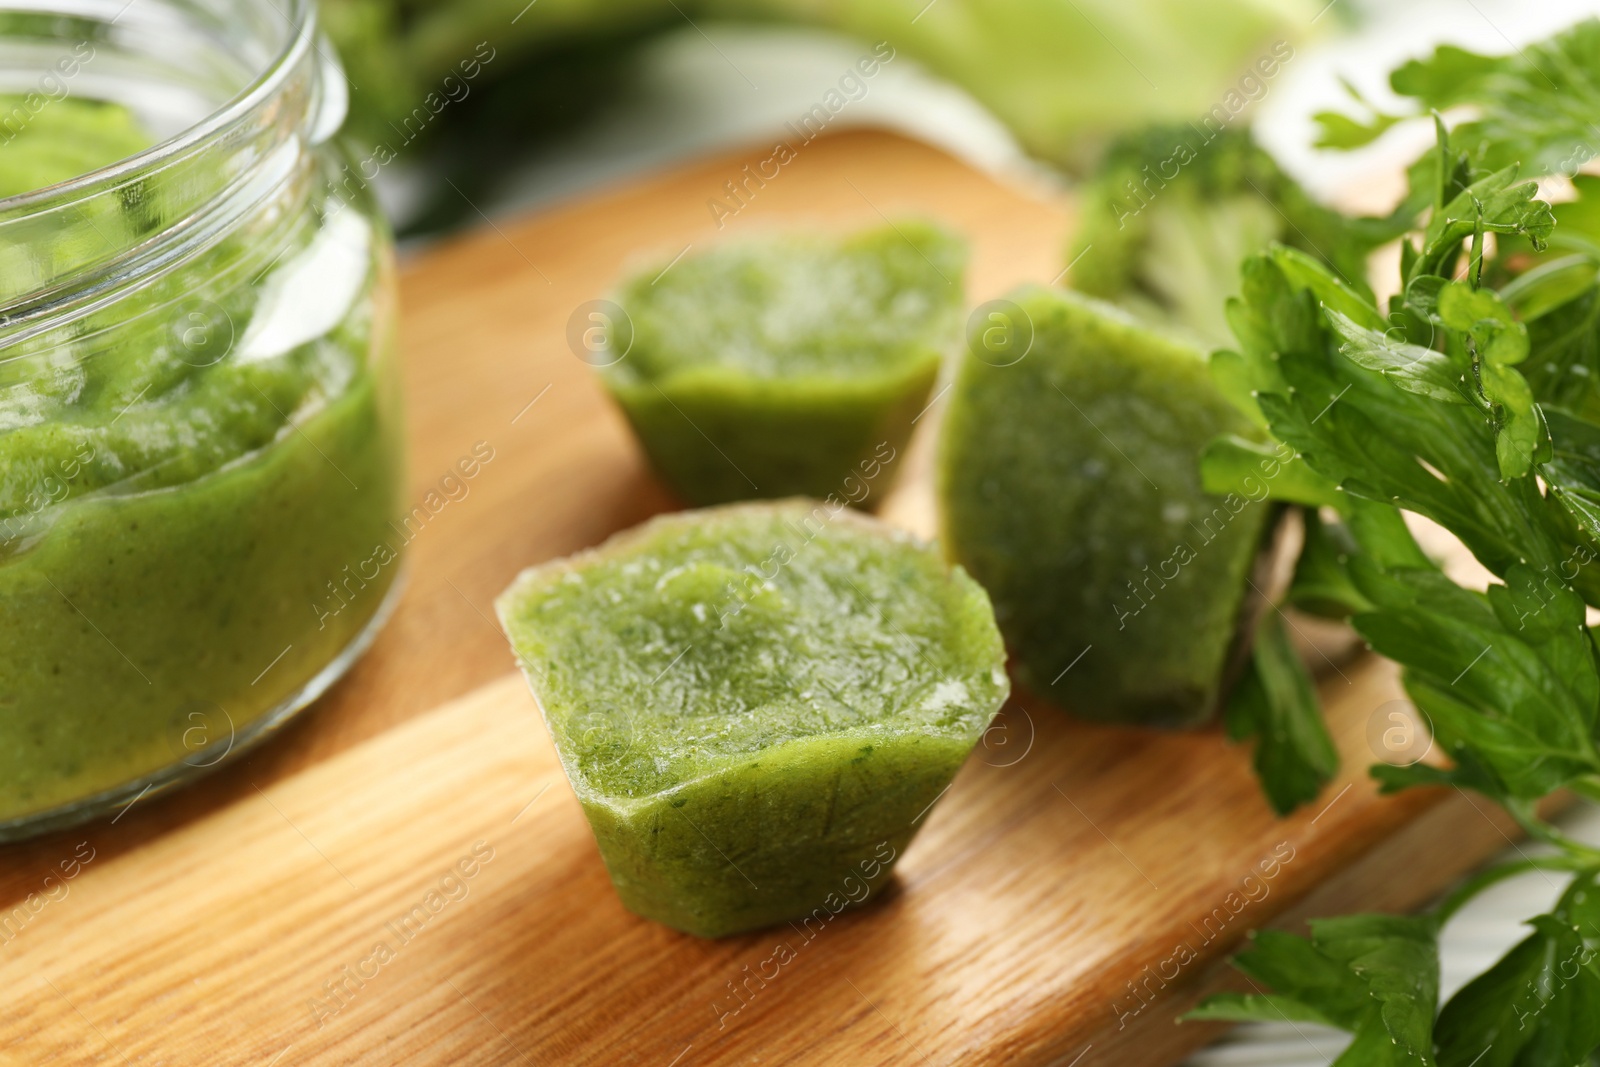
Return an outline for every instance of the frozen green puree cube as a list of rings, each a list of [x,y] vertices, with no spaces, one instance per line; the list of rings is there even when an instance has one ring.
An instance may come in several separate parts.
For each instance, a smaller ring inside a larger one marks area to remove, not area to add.
[[[943,536],[948,549],[990,593],[1020,681],[1045,699],[1088,718],[1164,724],[1194,724],[1212,715],[1270,505],[1238,496],[1213,497],[1200,489],[1199,454],[1220,433],[1258,436],[1214,387],[1201,352],[1144,328],[1119,310],[1073,293],[1028,287],[996,307],[989,347],[976,335],[959,369],[946,414],[940,461]]]
[[[1003,647],[986,595],[961,568],[948,566],[933,549],[840,505],[785,500],[664,516],[578,556],[528,570],[501,596],[497,607],[623,903],[638,914],[700,936],[722,936],[859,903],[888,881],[888,864],[900,854],[1008,694]]]
[[[904,222],[840,240],[809,236],[785,236],[725,245],[647,270],[625,285],[619,298],[632,334],[615,340],[627,353],[603,369],[604,380],[629,419],[656,468],[679,496],[695,505],[796,495],[858,499],[852,488],[865,470],[875,473],[902,450],[947,354],[959,341],[966,248],[957,238],[932,225]],[[888,479],[880,478],[869,489],[880,495]]]

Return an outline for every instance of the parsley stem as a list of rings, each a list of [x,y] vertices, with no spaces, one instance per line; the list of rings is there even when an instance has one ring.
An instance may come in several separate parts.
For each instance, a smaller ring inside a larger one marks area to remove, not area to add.
[[[1579,859],[1568,854],[1525,859],[1489,868],[1467,879],[1445,897],[1435,909],[1433,915],[1436,923],[1441,929],[1465,903],[1484,890],[1506,879],[1536,870],[1554,870],[1582,873],[1600,870],[1600,861]]]
[[[1534,839],[1561,849],[1574,861],[1583,863],[1587,867],[1600,867],[1600,849],[1570,838],[1542,819],[1538,818],[1531,801],[1506,801],[1503,806],[1524,831]]]

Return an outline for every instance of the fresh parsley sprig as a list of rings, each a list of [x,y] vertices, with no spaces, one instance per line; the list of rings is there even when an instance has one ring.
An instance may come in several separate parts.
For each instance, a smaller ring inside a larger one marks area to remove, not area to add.
[[[1438,48],[1432,56],[1407,62],[1390,74],[1391,89],[1416,105],[1418,114],[1467,106],[1477,112],[1471,120],[1457,124],[1453,132],[1456,144],[1473,156],[1480,168],[1495,169],[1517,163],[1528,173],[1570,173],[1600,153],[1600,132],[1594,127],[1600,104],[1600,20],[1589,19],[1552,38],[1504,56],[1486,56],[1448,45]],[[1352,87],[1349,91],[1372,115],[1366,122],[1332,111],[1315,116],[1321,128],[1320,146],[1347,149],[1369,143],[1408,116],[1387,113],[1367,103]]]
[[[1337,1062],[1342,1067],[1383,1067],[1406,1064],[1433,1064],[1434,1018],[1438,996],[1437,926],[1431,917],[1359,915],[1313,921],[1309,940],[1270,930],[1256,934],[1251,948],[1236,958],[1235,966],[1256,981],[1278,990],[1273,994],[1226,994],[1210,998],[1187,1017],[1229,1021],[1301,1021],[1333,1026],[1353,1032],[1354,1040]]]
[[[1373,768],[1384,790],[1444,784],[1476,791],[1500,803],[1554,854],[1492,869],[1464,883],[1429,915],[1407,918],[1367,915],[1312,922],[1310,939],[1264,932],[1236,962],[1259,992],[1210,998],[1191,1018],[1318,1021],[1355,1035],[1339,1065],[1436,1064],[1445,1067],[1588,1064],[1600,1047],[1600,850],[1567,838],[1538,817],[1539,801],[1562,788],[1600,799],[1600,672],[1584,606],[1600,603],[1600,423],[1600,183],[1577,177],[1576,199],[1552,208],[1532,180],[1600,154],[1600,22],[1589,22],[1515,57],[1491,60],[1448,48],[1396,72],[1394,87],[1430,108],[1474,104],[1476,116],[1449,129],[1436,115],[1438,146],[1411,169],[1411,192],[1393,217],[1413,225],[1401,248],[1401,289],[1383,308],[1312,255],[1279,246],[1245,261],[1242,293],[1227,309],[1238,347],[1213,357],[1219,383],[1296,455],[1293,477],[1280,480],[1279,496],[1306,509],[1307,537],[1287,599],[1305,610],[1346,618],[1374,650],[1402,665],[1404,684],[1451,765]],[[1310,797],[1330,772],[1305,682],[1285,683],[1284,643],[1267,628],[1227,714],[1234,734],[1255,733],[1263,788],[1279,810]],[[1555,908],[1530,920],[1530,936],[1438,1009],[1438,931],[1467,900],[1499,880],[1536,868],[1573,875]],[[1458,585],[1421,551],[1401,516],[1408,510],[1445,526],[1499,580],[1484,593]],[[1203,457],[1207,486],[1227,486],[1251,445],[1221,440]],[[1356,123],[1323,123],[1349,143]],[[1367,129],[1375,136],[1393,117],[1379,116]]]

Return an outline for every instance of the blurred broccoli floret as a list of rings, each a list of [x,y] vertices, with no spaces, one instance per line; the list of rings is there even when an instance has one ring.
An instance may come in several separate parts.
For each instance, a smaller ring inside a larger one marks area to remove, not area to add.
[[[1240,262],[1274,241],[1298,248],[1326,262],[1359,291],[1367,292],[1365,263],[1368,253],[1388,236],[1373,220],[1350,219],[1316,202],[1257,145],[1246,127],[1226,127],[1220,130],[1187,124],[1151,127],[1116,141],[1094,178],[1082,189],[1080,225],[1067,255],[1074,265],[1068,280],[1074,288],[1179,327],[1208,343],[1227,344],[1232,336],[1225,317],[1226,298],[1238,294]]]

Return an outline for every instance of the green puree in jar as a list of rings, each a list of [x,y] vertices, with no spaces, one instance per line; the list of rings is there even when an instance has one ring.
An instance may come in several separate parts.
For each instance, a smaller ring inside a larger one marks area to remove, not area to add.
[[[1199,456],[1218,435],[1260,436],[1214,387],[1202,352],[1143,327],[1118,309],[1072,293],[1034,287],[1012,294],[1007,326],[1021,339],[995,354],[974,343],[958,372],[943,428],[939,475],[944,543],[988,591],[1012,652],[1018,679],[1041,696],[1085,717],[1144,723],[1192,724],[1212,716],[1234,641],[1250,570],[1272,507],[1263,500],[1207,495],[1200,485]]]
[[[150,146],[149,136],[125,107],[72,98],[49,100],[0,94],[0,181],[0,198],[16,196],[62,182],[111,164]]]
[[[904,222],[841,239],[788,235],[722,246],[644,271],[625,285],[619,299],[627,317],[614,344],[625,353],[595,352],[606,383],[629,419],[657,469],[681,498],[696,504],[803,495],[862,503],[887,487],[877,471],[902,451],[947,354],[959,339],[966,251],[960,239],[928,223]]]
[[[186,761],[201,767],[220,759],[251,724],[294,697],[364,629],[394,577],[391,520],[397,507],[397,448],[387,431],[395,399],[376,383],[372,369],[391,341],[375,324],[371,295],[390,266],[373,227],[352,209],[261,235],[233,234],[142,289],[67,325],[0,350],[0,823],[60,807]],[[119,159],[148,140],[122,108],[70,99],[50,102],[0,154],[0,193],[12,194]],[[50,250],[0,240],[0,262],[21,269]],[[115,237],[131,205],[103,212],[96,225]]]
[[[501,596],[497,607],[624,904],[644,916],[701,936],[722,936],[859,902],[876,889],[1008,694],[1002,645],[986,595],[959,567],[949,567],[932,549],[842,506],[789,500],[670,515],[614,538],[598,549],[527,571]]]

